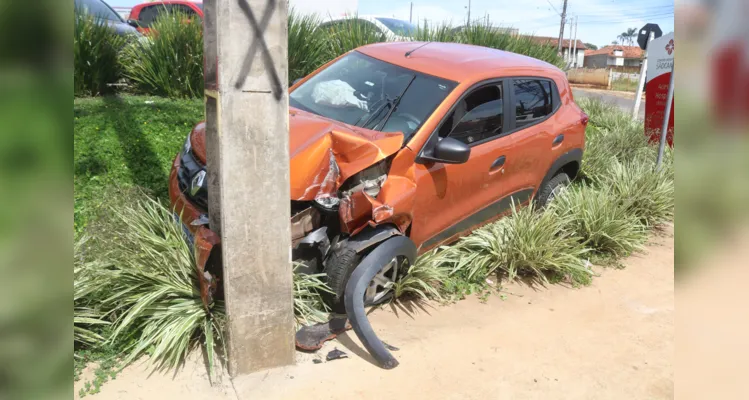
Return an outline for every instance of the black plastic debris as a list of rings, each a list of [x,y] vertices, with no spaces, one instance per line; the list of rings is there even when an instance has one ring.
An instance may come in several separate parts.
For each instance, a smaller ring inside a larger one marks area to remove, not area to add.
[[[335,348],[335,349],[329,352],[326,357],[326,360],[329,361],[335,360],[343,358],[348,358],[348,357],[347,353],[346,353]]]
[[[339,317],[333,318],[327,322],[309,326],[304,326],[296,333],[295,342],[297,349],[305,351],[315,351],[320,349],[326,341],[334,339],[340,334],[351,328],[351,325],[347,323],[346,317]]]
[[[319,359],[315,358],[314,360],[313,358],[313,363],[316,364],[324,363],[323,362],[323,361]]]

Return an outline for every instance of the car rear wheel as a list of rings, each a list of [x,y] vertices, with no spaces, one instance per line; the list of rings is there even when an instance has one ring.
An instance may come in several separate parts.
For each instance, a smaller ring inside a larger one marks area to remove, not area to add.
[[[536,203],[538,207],[542,208],[549,204],[556,197],[570,184],[570,177],[565,173],[559,173],[543,185],[539,191],[536,199]]]

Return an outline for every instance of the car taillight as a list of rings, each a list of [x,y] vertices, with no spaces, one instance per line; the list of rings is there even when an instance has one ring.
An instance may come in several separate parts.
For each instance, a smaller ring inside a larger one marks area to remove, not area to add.
[[[589,122],[589,117],[585,112],[581,111],[581,119],[580,121],[583,126],[587,126],[587,125]]]

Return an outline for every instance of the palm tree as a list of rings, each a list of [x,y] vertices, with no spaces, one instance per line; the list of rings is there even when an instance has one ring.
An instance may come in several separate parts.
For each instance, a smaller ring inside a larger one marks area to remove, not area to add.
[[[624,32],[622,33],[617,37],[622,44],[629,44],[630,46],[634,44],[634,40],[638,35],[638,29],[636,28],[629,28]]]

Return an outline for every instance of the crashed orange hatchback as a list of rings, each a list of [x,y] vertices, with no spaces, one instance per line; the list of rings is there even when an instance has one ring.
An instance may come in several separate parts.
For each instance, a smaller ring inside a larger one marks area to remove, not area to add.
[[[290,196],[293,259],[308,273],[324,273],[333,292],[328,301],[335,311],[345,312],[344,294],[353,271],[367,256],[376,254],[378,266],[363,291],[364,305],[376,305],[392,298],[393,283],[403,276],[416,255],[464,235],[477,227],[506,215],[514,204],[535,202],[542,207],[579,172],[588,117],[575,103],[565,74],[553,65],[529,57],[482,47],[451,43],[394,42],[368,45],[342,55],[293,85],[289,90]],[[169,194],[196,249],[204,301],[215,295],[218,268],[212,266],[220,239],[208,228],[206,174],[205,126],[202,122],[193,129],[171,169]]]

